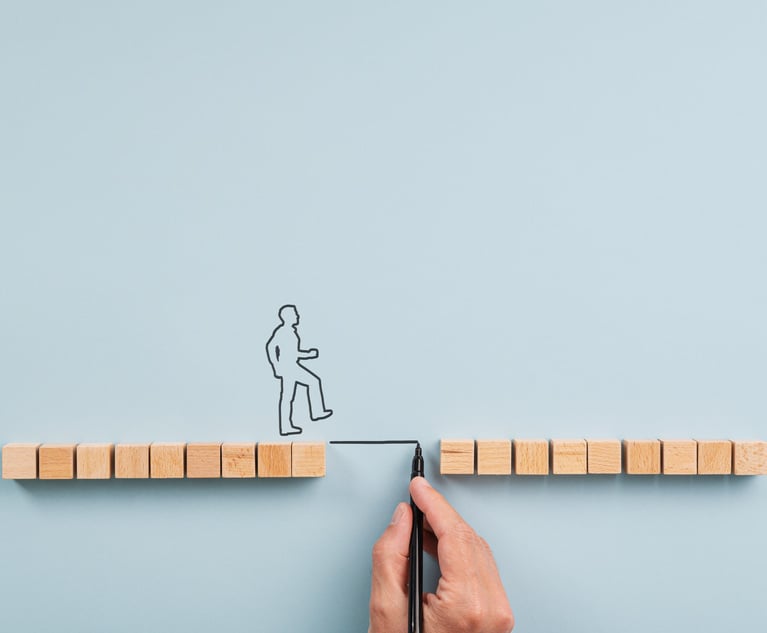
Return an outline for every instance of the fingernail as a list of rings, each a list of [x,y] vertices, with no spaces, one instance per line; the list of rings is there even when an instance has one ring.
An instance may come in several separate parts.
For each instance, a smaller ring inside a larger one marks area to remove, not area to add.
[[[404,503],[400,503],[395,509],[394,513],[391,520],[391,525],[397,524],[401,519],[405,513],[406,507]]]

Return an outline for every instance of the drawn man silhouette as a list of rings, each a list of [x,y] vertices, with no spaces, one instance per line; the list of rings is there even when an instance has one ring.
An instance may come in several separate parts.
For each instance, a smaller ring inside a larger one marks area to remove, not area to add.
[[[310,417],[313,421],[324,419],[332,415],[333,411],[325,406],[321,378],[303,366],[300,361],[319,358],[319,351],[315,348],[305,350],[301,349],[301,342],[297,329],[300,318],[295,305],[288,304],[281,307],[278,313],[281,323],[276,327],[266,345],[267,356],[275,377],[281,380],[279,408],[279,416],[280,434],[284,436],[302,433],[302,428],[293,424],[293,406],[298,386],[301,385],[307,388]]]

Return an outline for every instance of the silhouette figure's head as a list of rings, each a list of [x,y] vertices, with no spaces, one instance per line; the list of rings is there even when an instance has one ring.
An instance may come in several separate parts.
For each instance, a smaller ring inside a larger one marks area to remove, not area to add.
[[[278,313],[279,317],[283,324],[287,324],[293,326],[298,325],[300,318],[295,305],[289,304],[281,307]]]

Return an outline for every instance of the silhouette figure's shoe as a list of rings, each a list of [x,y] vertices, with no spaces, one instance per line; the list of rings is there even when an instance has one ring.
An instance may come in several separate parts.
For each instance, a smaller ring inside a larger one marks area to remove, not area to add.
[[[284,436],[295,435],[302,433],[303,428],[294,426],[289,426],[286,430],[280,429],[280,435]]]
[[[319,416],[313,417],[312,418],[313,421],[316,421],[325,419],[329,417],[333,414],[333,410],[331,409],[325,409]]]

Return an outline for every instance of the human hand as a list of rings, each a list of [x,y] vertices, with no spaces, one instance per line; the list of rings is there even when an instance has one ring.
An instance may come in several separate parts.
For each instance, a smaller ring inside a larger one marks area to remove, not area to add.
[[[414,501],[424,514],[424,549],[437,558],[441,574],[436,593],[425,594],[423,598],[424,628],[428,633],[510,633],[514,625],[514,618],[490,548],[435,489],[422,476],[411,480],[410,493]],[[370,622],[369,633],[392,633],[402,631],[406,626],[408,615],[408,566],[409,544],[412,526],[412,511],[408,504],[400,503],[395,510],[392,521],[373,548],[373,564],[370,606]]]

